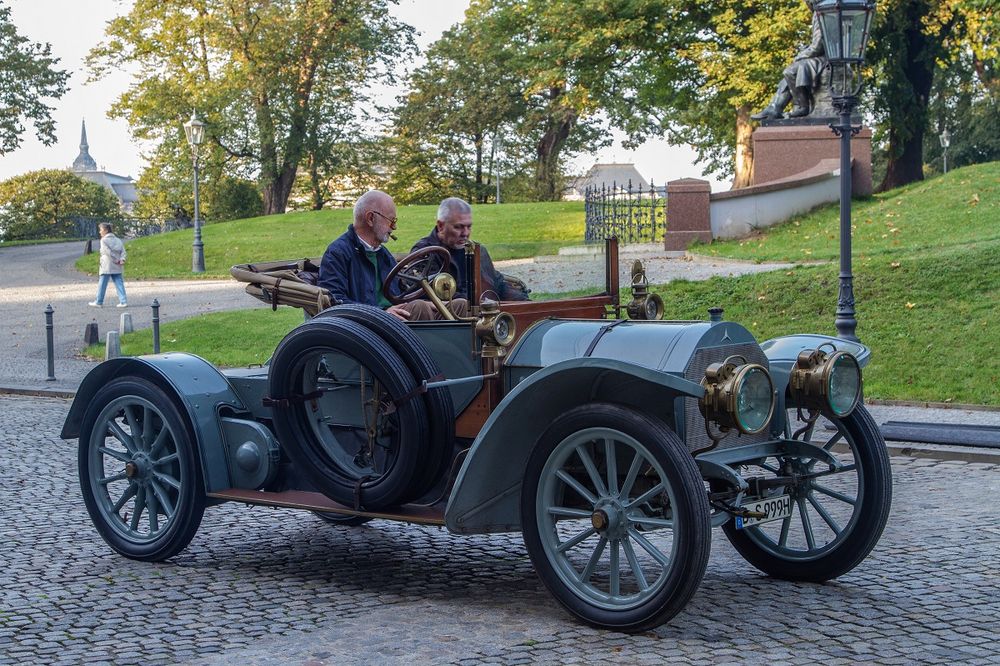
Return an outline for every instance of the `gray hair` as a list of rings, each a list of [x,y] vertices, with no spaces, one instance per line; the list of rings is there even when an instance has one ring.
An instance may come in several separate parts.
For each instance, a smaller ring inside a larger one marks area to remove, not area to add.
[[[107,233],[112,233],[112,224],[107,222],[102,222],[98,224],[99,230],[103,230]]]
[[[362,223],[365,215],[368,211],[376,207],[376,202],[383,198],[391,200],[391,196],[381,190],[369,190],[360,196],[355,203],[353,209],[353,219],[355,224]]]
[[[444,221],[449,221],[455,216],[467,214],[471,215],[472,211],[471,206],[465,200],[455,197],[450,197],[445,199],[441,202],[437,211],[437,220]]]

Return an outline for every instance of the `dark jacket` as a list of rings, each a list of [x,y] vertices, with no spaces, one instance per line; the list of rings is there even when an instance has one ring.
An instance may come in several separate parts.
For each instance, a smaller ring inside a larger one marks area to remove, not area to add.
[[[348,226],[347,231],[331,243],[322,258],[319,274],[319,286],[327,289],[336,303],[361,303],[376,306],[376,282],[375,268],[366,255],[366,251],[352,226]],[[375,251],[379,269],[378,279],[383,280],[396,264],[394,257],[383,245]],[[395,283],[392,287],[394,294],[398,293]]]
[[[481,272],[480,287],[480,296],[486,292],[494,292],[500,300],[528,300],[527,294],[518,289],[511,288],[505,280],[503,275],[496,270],[485,246],[480,245],[480,268]],[[442,243],[435,227],[429,235],[418,240],[411,249],[411,252],[427,247],[434,246],[446,247],[451,255],[451,263],[449,267],[449,272],[456,280],[458,284],[456,298],[468,298],[466,287],[465,272],[465,250],[449,248]]]

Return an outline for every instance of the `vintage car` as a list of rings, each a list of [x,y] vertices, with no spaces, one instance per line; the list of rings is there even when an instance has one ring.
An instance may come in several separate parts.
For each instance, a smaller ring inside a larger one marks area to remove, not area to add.
[[[61,435],[79,439],[79,477],[87,509],[99,533],[114,550],[129,558],[158,562],[179,553],[194,537],[207,506],[227,502],[305,509],[336,525],[355,526],[376,518],[440,526],[457,535],[520,531],[538,576],[562,606],[588,624],[634,632],[661,624],[683,609],[704,578],[713,527],[720,527],[742,557],[764,573],[787,580],[820,582],[842,575],[859,565],[877,543],[889,514],[892,476],[884,441],[862,402],[862,371],[870,352],[861,344],[821,335],[792,335],[758,343],[747,329],[713,309],[705,321],[662,321],[663,302],[649,291],[641,264],[633,265],[630,303],[619,301],[618,245],[612,238],[605,247],[605,289],[593,295],[546,301],[494,302],[470,283],[470,318],[403,323],[379,309],[355,304],[329,307],[329,296],[308,280],[310,261],[234,267],[250,292],[271,304],[296,303],[312,315],[284,337],[264,367],[220,370],[195,355],[177,353],[114,359],[98,365],[82,382]],[[456,290],[440,248],[427,248],[404,258],[385,282],[400,281],[404,299],[428,297],[439,307]],[[478,247],[469,244],[467,274],[478,277]]]

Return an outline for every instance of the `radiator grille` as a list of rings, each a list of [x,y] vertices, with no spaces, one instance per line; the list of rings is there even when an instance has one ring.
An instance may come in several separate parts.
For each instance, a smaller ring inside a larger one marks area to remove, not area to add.
[[[731,355],[741,355],[751,363],[757,363],[768,369],[768,360],[758,345],[751,343],[702,348],[693,355],[685,369],[684,377],[699,384],[704,377],[705,368],[712,363],[721,362]],[[705,430],[703,417],[700,412],[697,400],[685,399],[686,446],[692,451],[709,447],[712,443]],[[744,435],[734,431],[721,441],[718,448],[724,448],[766,441],[771,439],[767,428],[764,431],[755,435]]]

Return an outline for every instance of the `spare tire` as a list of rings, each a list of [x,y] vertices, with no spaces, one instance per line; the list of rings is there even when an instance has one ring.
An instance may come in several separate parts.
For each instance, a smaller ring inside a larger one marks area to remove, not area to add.
[[[348,506],[375,509],[401,504],[417,498],[412,489],[427,455],[429,428],[424,400],[414,399],[417,383],[402,359],[378,336],[357,323],[341,318],[320,318],[298,326],[279,343],[270,365],[268,379],[275,431],[282,446],[297,470],[315,487],[335,501]]]
[[[374,306],[353,303],[334,306],[319,313],[316,318],[340,317],[363,325],[385,341],[400,357],[412,373],[418,384],[425,380],[430,381],[441,376],[440,366],[423,343],[407,325],[397,318]],[[411,489],[414,497],[421,497],[435,486],[450,467],[454,453],[453,449],[455,413],[450,391],[444,386],[428,390],[423,396],[429,418],[430,438],[428,443],[427,456],[414,480],[416,485]]]

